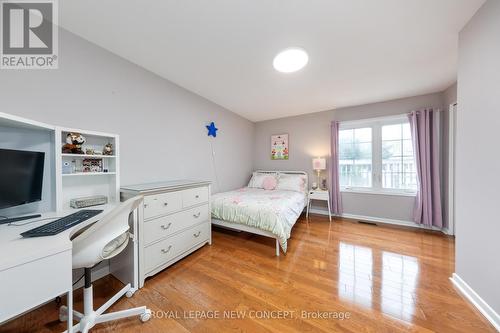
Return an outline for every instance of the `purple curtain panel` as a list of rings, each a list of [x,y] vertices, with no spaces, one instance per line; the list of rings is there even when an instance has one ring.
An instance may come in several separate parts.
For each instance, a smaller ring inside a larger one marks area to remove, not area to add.
[[[440,150],[438,133],[439,119],[439,110],[434,110],[429,108],[411,112],[408,116],[410,123],[414,151],[417,169],[418,185],[418,190],[413,215],[415,223],[442,228],[443,226],[441,201],[439,151]]]
[[[330,173],[330,196],[332,213],[336,215],[341,215],[343,211],[342,206],[342,202],[340,192],[339,165],[339,121],[331,121],[331,154]]]

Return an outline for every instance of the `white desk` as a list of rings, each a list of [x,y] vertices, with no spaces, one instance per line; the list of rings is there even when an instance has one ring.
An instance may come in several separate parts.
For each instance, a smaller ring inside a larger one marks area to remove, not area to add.
[[[91,207],[86,209],[103,209],[104,212],[74,227],[54,236],[31,238],[21,238],[20,233],[52,221],[50,220],[40,221],[19,226],[5,225],[0,225],[0,324],[31,309],[47,302],[60,295],[67,294],[69,312],[68,329],[71,333],[72,323],[72,247],[71,236],[83,228],[99,220],[105,214],[117,205],[108,205]],[[40,218],[33,219],[32,221],[48,218],[64,216],[76,212],[72,210],[64,213],[46,213]],[[16,224],[23,224],[31,220],[16,222]]]

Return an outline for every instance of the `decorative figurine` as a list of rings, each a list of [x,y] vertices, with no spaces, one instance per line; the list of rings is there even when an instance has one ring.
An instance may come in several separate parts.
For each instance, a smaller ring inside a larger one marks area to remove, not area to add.
[[[68,133],[66,139],[66,144],[63,145],[62,149],[62,153],[75,154],[84,154],[82,147],[86,140],[84,136],[83,136],[79,133]]]
[[[113,155],[113,145],[110,143],[109,143],[105,145],[103,151],[103,155]]]

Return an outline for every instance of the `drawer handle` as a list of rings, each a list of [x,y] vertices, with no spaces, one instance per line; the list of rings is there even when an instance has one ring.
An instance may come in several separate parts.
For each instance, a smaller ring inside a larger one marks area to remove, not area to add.
[[[199,218],[201,214],[201,212],[196,213],[198,214],[193,214],[194,219],[195,218]]]
[[[202,231],[199,231],[195,234],[192,235],[197,238],[198,237],[200,236],[201,232]]]
[[[172,222],[168,223],[168,225],[161,225],[161,228],[164,230],[168,230],[170,227],[172,223],[170,223]]]
[[[146,208],[148,207],[148,204],[145,204],[143,205],[145,209]]]
[[[162,205],[167,206],[168,206],[168,202],[166,202]]]
[[[198,199],[199,199],[199,195],[196,195],[195,198]]]
[[[164,254],[168,253],[171,249],[172,247],[172,245],[171,245],[166,249],[161,249],[161,252]]]

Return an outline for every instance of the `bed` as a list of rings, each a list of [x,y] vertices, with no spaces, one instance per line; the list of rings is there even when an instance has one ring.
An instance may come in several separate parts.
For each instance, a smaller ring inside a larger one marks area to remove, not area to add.
[[[300,171],[259,171],[253,173],[266,174],[295,175],[300,176],[304,180],[303,191],[295,191],[278,189],[272,190],[268,190],[257,188],[246,187],[232,191],[214,194],[211,202],[212,224],[221,227],[233,230],[242,231],[268,237],[275,239],[276,245],[276,256],[280,256],[280,246],[285,254],[287,250],[287,241],[290,237],[291,231],[298,218],[307,205],[307,192],[308,186],[307,173]]]

